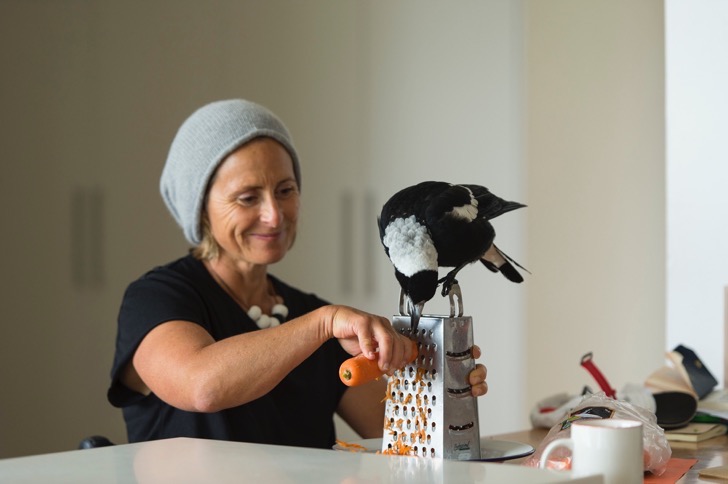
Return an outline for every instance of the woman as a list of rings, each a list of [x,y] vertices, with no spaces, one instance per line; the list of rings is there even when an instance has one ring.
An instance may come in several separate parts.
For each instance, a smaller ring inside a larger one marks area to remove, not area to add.
[[[384,380],[348,389],[338,380],[338,366],[348,356],[364,353],[388,374],[406,364],[407,338],[394,332],[388,320],[349,307],[333,305],[292,287],[267,273],[267,266],[283,259],[295,240],[300,201],[301,176],[298,157],[285,126],[268,109],[244,99],[212,102],[198,110],[183,123],[173,142],[161,178],[160,187],[164,201],[194,248],[188,256],[150,271],[128,287],[121,306],[109,401],[123,410],[130,442],[182,436],[325,448],[333,446],[335,437],[332,417],[335,411],[364,438],[382,436]],[[475,396],[487,392],[485,368],[479,364],[470,376]]]

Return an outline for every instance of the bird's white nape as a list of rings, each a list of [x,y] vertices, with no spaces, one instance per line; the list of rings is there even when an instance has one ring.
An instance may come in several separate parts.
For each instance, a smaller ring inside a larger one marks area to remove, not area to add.
[[[407,218],[398,218],[391,221],[387,226],[382,241],[388,250],[390,259],[397,270],[404,275],[408,277],[425,270],[438,270],[437,251],[426,227],[418,222],[417,218],[413,215]]]
[[[478,215],[478,200],[474,196],[471,190],[466,187],[458,186],[467,190],[470,197],[470,202],[464,205],[454,207],[448,214],[456,218],[470,222],[476,219]]]

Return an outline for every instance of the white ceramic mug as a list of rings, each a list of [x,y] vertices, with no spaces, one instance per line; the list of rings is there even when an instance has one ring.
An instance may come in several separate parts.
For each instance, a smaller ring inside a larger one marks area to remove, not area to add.
[[[541,456],[539,466],[545,469],[551,452],[560,446],[571,449],[571,469],[573,477],[580,477],[598,474],[604,475],[604,484],[642,484],[644,476],[643,443],[642,422],[618,419],[581,419],[571,423],[571,438],[556,439],[547,445]]]

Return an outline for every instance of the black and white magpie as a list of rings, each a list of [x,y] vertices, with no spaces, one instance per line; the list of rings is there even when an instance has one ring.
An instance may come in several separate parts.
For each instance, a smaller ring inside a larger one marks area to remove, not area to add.
[[[427,181],[406,188],[393,195],[385,204],[378,219],[380,238],[385,250],[395,269],[395,275],[404,294],[409,300],[413,329],[417,326],[425,303],[433,297],[439,284],[443,283],[442,295],[448,295],[458,273],[464,266],[479,260],[492,272],[501,272],[509,281],[521,283],[524,279],[514,265],[526,270],[503,252],[494,244],[495,230],[489,221],[502,214],[526,206],[521,203],[503,200],[484,187],[476,185],[458,185],[436,181]],[[438,279],[438,267],[454,267],[444,278]]]

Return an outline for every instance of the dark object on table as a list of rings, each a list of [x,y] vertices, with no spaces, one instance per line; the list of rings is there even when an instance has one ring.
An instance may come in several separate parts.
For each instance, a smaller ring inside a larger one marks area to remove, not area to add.
[[[116,445],[107,438],[103,436],[96,435],[85,438],[81,441],[79,445],[78,449],[89,449],[94,448],[111,446]]]
[[[682,427],[686,425],[692,420],[696,413],[697,407],[697,400],[689,393],[673,391],[674,392],[663,392],[654,394],[656,409],[655,413],[657,420],[657,424],[664,429],[673,429]]]
[[[673,351],[679,353],[683,358],[682,363],[690,379],[691,384],[699,399],[703,398],[713,391],[718,382],[694,351],[682,345],[678,345]]]

